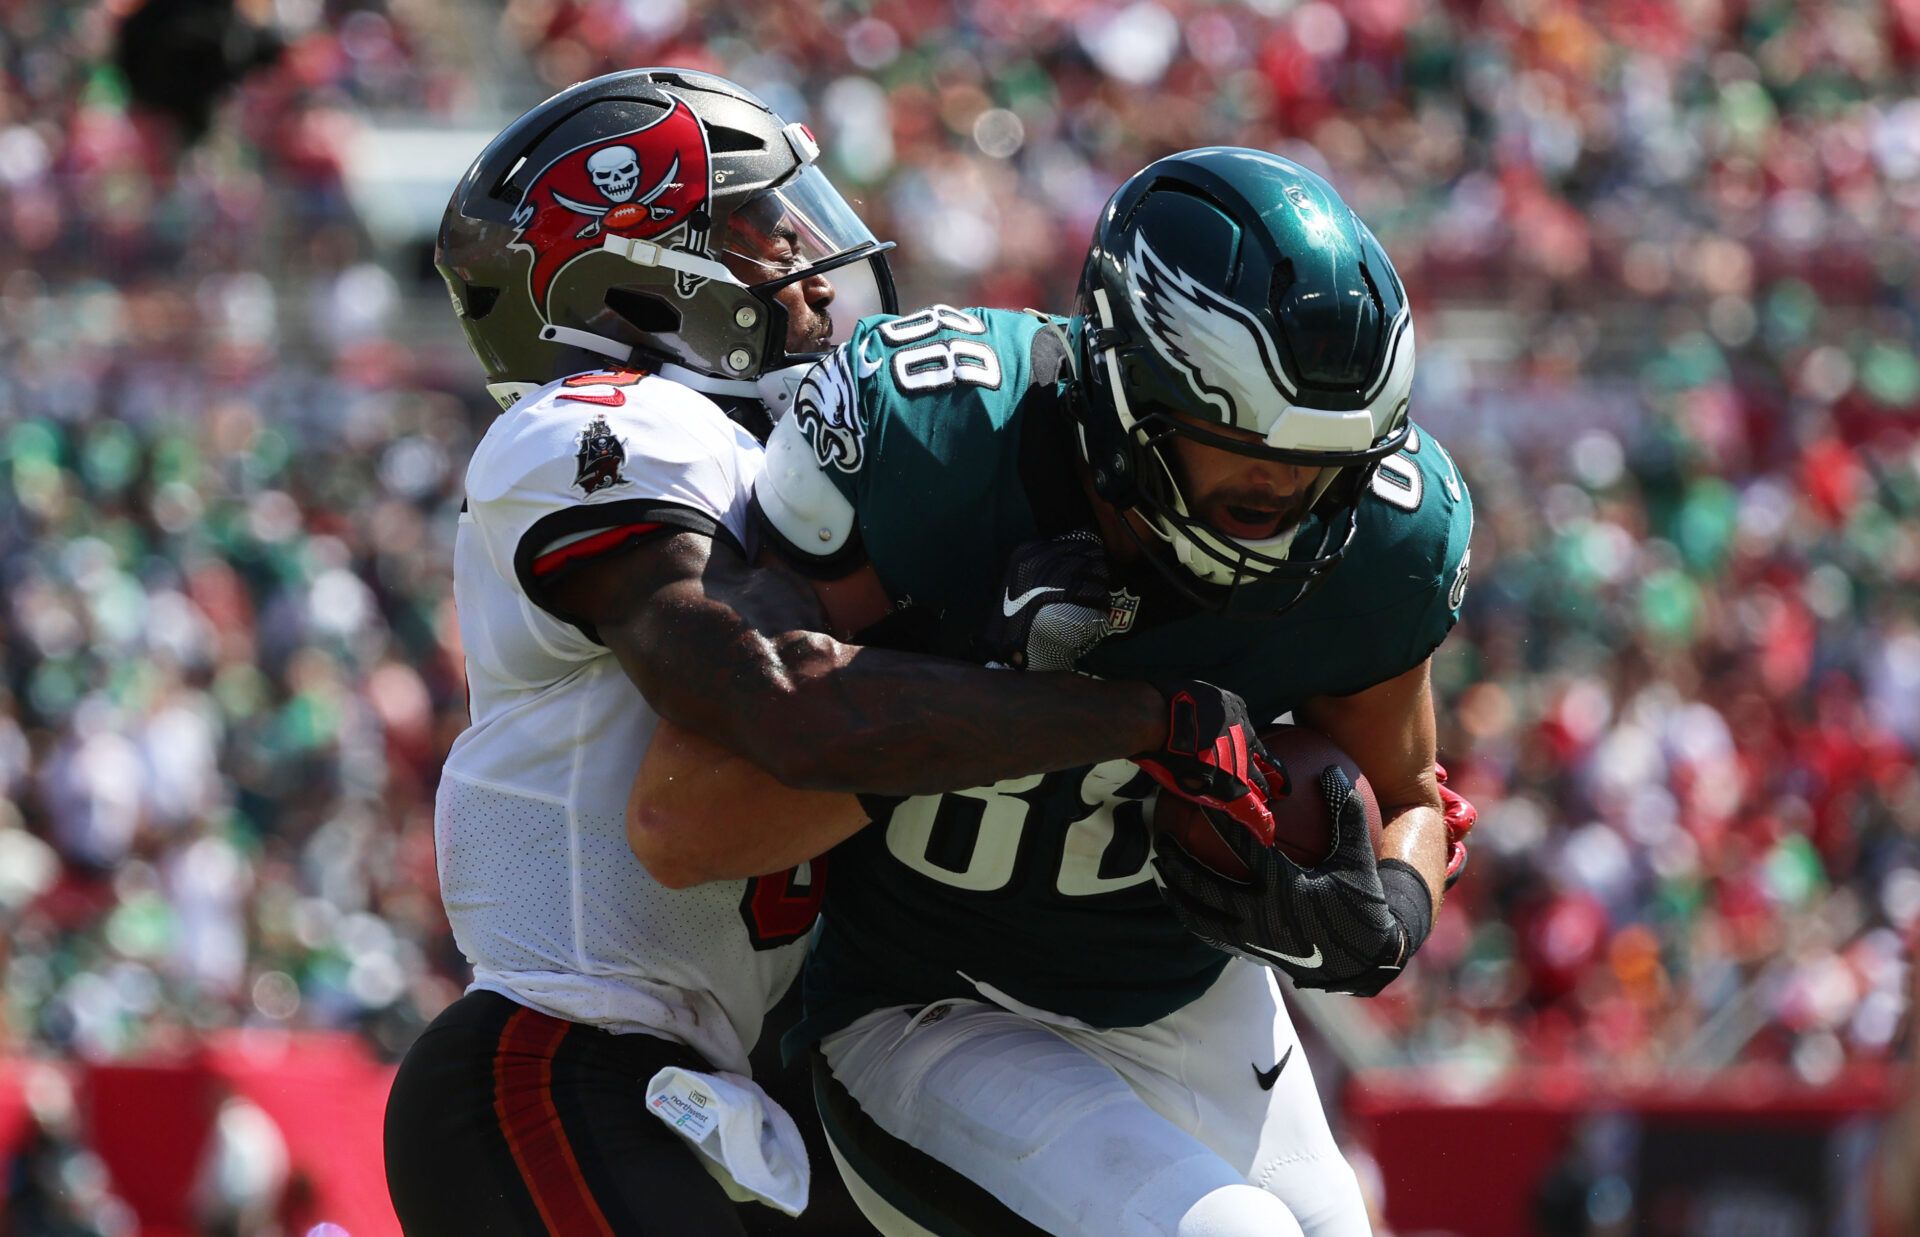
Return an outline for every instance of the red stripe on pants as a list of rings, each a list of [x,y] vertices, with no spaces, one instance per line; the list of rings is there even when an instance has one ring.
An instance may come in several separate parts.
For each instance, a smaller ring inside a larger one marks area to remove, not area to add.
[[[524,1008],[515,1012],[504,1027],[494,1059],[495,1111],[516,1165],[550,1233],[569,1235],[595,1233],[613,1237],[611,1228],[591,1194],[563,1129],[551,1093],[553,1056],[572,1024]]]

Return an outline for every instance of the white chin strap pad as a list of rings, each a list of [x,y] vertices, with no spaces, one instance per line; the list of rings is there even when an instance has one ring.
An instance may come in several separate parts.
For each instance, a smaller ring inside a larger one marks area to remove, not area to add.
[[[1178,564],[1204,583],[1224,585],[1233,584],[1239,575],[1257,576],[1266,574],[1259,564],[1238,558],[1241,552],[1249,550],[1266,556],[1278,558],[1286,554],[1297,531],[1297,526],[1286,528],[1274,537],[1260,540],[1240,540],[1204,527],[1191,533],[1169,522],[1164,522],[1142,509],[1140,514],[1152,530],[1169,545]],[[1149,455],[1159,466],[1166,490],[1171,496],[1175,510],[1182,516],[1194,517],[1165,459],[1157,450]],[[1232,564],[1236,559],[1242,563],[1240,571]],[[1227,556],[1225,562],[1215,554]]]
[[[681,250],[664,247],[646,240],[608,233],[603,238],[601,247],[638,265],[663,268],[737,287],[745,287],[725,265],[715,260]]]
[[[725,395],[742,397],[751,399],[759,397],[759,387],[754,381],[722,378],[691,369],[668,361],[657,367],[658,376],[708,395]]]
[[[1169,538],[1179,563],[1202,581],[1217,584],[1232,584],[1237,575],[1258,576],[1268,574],[1258,563],[1243,559],[1241,570],[1209,553],[1194,538],[1178,528],[1171,530]],[[1196,537],[1222,554],[1233,556],[1248,550],[1270,557],[1284,557],[1298,529],[1295,525],[1274,538],[1241,541],[1203,528]]]
[[[541,340],[565,345],[595,353],[623,363],[631,361],[633,350],[632,346],[610,338],[575,328],[548,324],[539,332]]]

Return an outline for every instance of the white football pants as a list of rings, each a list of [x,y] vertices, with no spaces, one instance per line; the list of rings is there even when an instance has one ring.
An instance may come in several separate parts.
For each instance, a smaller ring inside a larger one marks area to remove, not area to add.
[[[826,1039],[820,1047],[833,1077],[872,1124],[974,1182],[1020,1220],[935,1223],[939,1208],[911,1198],[910,1172],[880,1180],[872,1147],[855,1148],[834,1119],[826,1122],[836,1161],[866,1216],[888,1237],[986,1229],[1111,1237],[1365,1236],[1371,1231],[1356,1178],[1334,1142],[1274,978],[1266,969],[1235,959],[1203,998],[1152,1025],[1102,1031],[988,993],[1003,1004],[967,1000],[875,1011]]]

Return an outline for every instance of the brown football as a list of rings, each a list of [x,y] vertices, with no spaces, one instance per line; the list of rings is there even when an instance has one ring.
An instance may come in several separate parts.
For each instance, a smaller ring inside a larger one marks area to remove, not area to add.
[[[1326,860],[1333,851],[1332,823],[1320,786],[1321,773],[1330,765],[1339,764],[1360,793],[1376,855],[1382,843],[1383,830],[1381,813],[1374,792],[1354,761],[1322,734],[1306,726],[1282,725],[1261,735],[1271,755],[1289,775],[1287,792],[1270,794],[1269,805],[1275,824],[1274,848],[1296,863],[1309,868]],[[1201,864],[1233,880],[1247,880],[1248,869],[1217,831],[1214,821],[1194,804],[1163,792],[1157,796],[1152,817],[1155,834],[1169,835]],[[1240,828],[1229,820],[1218,827]]]
[[[616,231],[636,225],[647,220],[650,215],[646,206],[635,203],[629,203],[614,207],[604,216],[604,224],[607,229]]]

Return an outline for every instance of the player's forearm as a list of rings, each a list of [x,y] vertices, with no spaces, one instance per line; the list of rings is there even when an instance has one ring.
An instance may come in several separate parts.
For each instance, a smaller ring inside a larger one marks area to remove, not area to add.
[[[595,625],[647,700],[662,717],[744,756],[791,788],[903,795],[941,793],[1128,756],[1160,745],[1166,723],[1166,707],[1156,689],[1138,683],[1101,681],[1070,674],[1013,674],[952,660],[849,645],[823,633],[828,622],[807,582],[780,569],[750,569],[738,558],[682,536],[653,549],[654,577],[631,571],[624,586],[637,595],[629,604],[603,604]]]
[[[1432,896],[1432,909],[1437,912],[1444,891],[1447,837],[1439,788],[1435,776],[1436,726],[1430,686],[1430,661],[1425,661],[1405,672],[1352,696],[1309,699],[1296,711],[1301,720],[1318,729],[1355,759],[1381,803],[1384,829],[1380,858],[1398,858],[1413,867]]]
[[[847,790],[898,795],[939,793],[1121,758],[1156,746],[1165,725],[1165,706],[1156,690],[1140,683],[1098,680],[1070,674],[1015,674],[944,659],[844,644],[816,633],[794,633],[773,642],[772,666],[733,677],[737,698],[725,711],[726,734],[715,736],[769,769],[786,785],[815,790]]]
[[[631,849],[657,881],[675,889],[717,880],[740,879],[786,870],[820,855],[858,830],[868,818],[853,795],[790,789],[742,757],[666,722],[660,723],[628,798],[625,829]]]
[[[1445,885],[1447,854],[1447,833],[1443,816],[1437,804],[1417,803],[1410,805],[1383,805],[1384,828],[1379,857],[1400,859],[1413,867],[1427,887],[1436,914],[1441,903]]]

